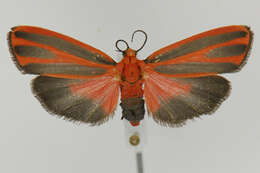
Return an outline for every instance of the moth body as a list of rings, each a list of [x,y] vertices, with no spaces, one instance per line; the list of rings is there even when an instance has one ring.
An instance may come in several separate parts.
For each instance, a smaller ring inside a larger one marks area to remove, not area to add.
[[[117,64],[117,68],[118,72],[120,75],[120,82],[121,98],[121,102],[120,106],[121,106],[123,111],[122,114],[122,119],[124,118],[128,120],[134,126],[135,126],[139,125],[139,121],[143,119],[144,117],[145,112],[144,108],[143,89],[143,72],[142,67],[145,65],[143,61],[137,59],[135,50],[128,48],[124,53],[125,56],[123,57],[122,61]]]

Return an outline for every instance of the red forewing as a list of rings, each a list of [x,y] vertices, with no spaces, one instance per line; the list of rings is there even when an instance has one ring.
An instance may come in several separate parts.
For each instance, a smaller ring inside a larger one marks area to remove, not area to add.
[[[217,74],[222,73],[226,73],[238,71],[245,64],[252,41],[252,33],[248,27],[244,26],[227,26],[202,33],[191,37],[168,46],[157,51],[151,55],[145,60],[146,66],[144,72],[144,94],[148,110],[152,114],[155,121],[161,124],[171,126],[178,126],[183,124],[188,119],[192,119],[203,114],[209,114],[216,110],[221,103],[227,98],[230,88],[229,81]]]
[[[94,125],[102,123],[112,115],[117,105],[119,94],[119,84],[114,73],[114,69],[116,64],[113,59],[101,51],[67,36],[48,30],[42,28],[27,26],[19,26],[14,28],[9,33],[8,38],[10,50],[17,67],[24,73],[40,75],[33,80],[32,85],[32,89],[34,93],[46,110],[70,120],[84,122]]]
[[[106,74],[114,65],[116,65],[115,61],[104,53],[86,44],[80,42],[74,39],[64,35],[48,30],[42,28],[27,26],[19,26],[13,28],[11,32],[9,32],[9,46],[15,62],[20,70],[25,73],[59,77],[67,78],[71,78],[80,77],[84,78],[102,75]]]
[[[153,70],[164,75],[175,77],[185,77],[204,76],[212,74],[225,73],[233,72],[239,70],[246,61],[247,56],[251,46],[252,38],[252,33],[248,27],[244,26],[229,26],[215,29],[196,35],[173,44],[159,50],[154,53],[148,57],[145,61]]]

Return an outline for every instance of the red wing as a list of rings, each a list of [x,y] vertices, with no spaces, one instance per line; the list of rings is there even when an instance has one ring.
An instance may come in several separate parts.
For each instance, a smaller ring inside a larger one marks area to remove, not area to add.
[[[30,74],[38,74],[47,76],[51,76],[67,78],[86,78],[96,76],[104,75],[112,68],[116,65],[115,61],[107,55],[99,50],[92,47],[67,36],[48,30],[42,28],[27,26],[19,26],[12,28],[12,32],[9,32],[9,44],[10,50],[14,57],[13,58],[18,67],[22,72]]]
[[[19,26],[13,28],[9,35],[9,46],[15,62],[17,66],[22,72],[30,74],[38,74],[39,76],[32,81],[32,90],[47,111],[61,116],[69,120],[85,122],[89,123],[93,125],[102,123],[110,117],[109,115],[113,114],[118,102],[119,92],[119,84],[113,72],[116,64],[115,61],[103,52],[67,36],[48,30],[36,27],[26,26]]]
[[[146,103],[148,110],[153,116],[154,120],[160,124],[168,126],[179,126],[183,125],[186,120],[191,119],[198,117],[203,114],[209,114],[213,112],[225,99],[228,95],[230,88],[229,82],[224,78],[220,76],[208,76],[189,78],[171,78],[161,75],[156,72],[152,71],[145,71],[144,90],[144,94]]]
[[[220,73],[226,73],[233,72],[239,70],[246,61],[247,56],[251,46],[252,38],[252,33],[248,26],[228,26],[220,28],[211,30],[191,37],[170,45],[159,50],[155,52],[146,59],[145,63],[155,71],[163,75],[166,75],[170,77],[188,77],[203,76],[212,75]]]
[[[73,121],[77,121],[89,123],[92,125],[98,125],[104,122],[110,118],[116,108],[118,103],[119,91],[119,86],[118,82],[115,78],[111,77],[104,77],[89,79],[70,79],[58,78],[43,76],[39,76],[33,80],[32,85],[32,89],[35,95],[39,100],[42,104],[45,109],[51,113],[61,116],[65,118]]]
[[[188,119],[192,119],[203,114],[210,114],[215,110],[228,95],[230,88],[229,82],[224,78],[216,75],[220,73],[225,73],[234,72],[240,69],[246,61],[247,56],[251,46],[252,40],[252,33],[248,27],[244,26],[227,26],[202,33],[191,37],[168,46],[157,51],[151,55],[145,60],[146,66],[144,72],[144,94],[149,112],[151,112],[155,121],[164,125],[173,126],[177,126],[181,125]]]

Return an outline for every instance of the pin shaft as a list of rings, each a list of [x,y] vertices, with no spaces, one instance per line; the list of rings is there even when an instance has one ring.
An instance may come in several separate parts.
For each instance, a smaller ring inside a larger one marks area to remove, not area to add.
[[[137,168],[137,173],[143,173],[143,162],[142,153],[141,152],[137,152],[136,154]]]

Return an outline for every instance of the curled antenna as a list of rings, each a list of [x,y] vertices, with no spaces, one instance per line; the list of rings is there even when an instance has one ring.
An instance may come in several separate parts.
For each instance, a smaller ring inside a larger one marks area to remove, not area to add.
[[[145,45],[147,41],[147,34],[142,30],[138,30],[134,31],[134,33],[132,35],[131,42],[133,42],[134,35],[138,32],[140,32],[144,34],[145,35],[145,39],[143,44],[140,48],[136,50],[136,53],[142,49]]]
[[[115,44],[115,45],[119,52],[123,52],[127,50],[129,48],[128,43],[124,40],[117,40]],[[118,43],[121,42],[125,43],[127,47],[126,48],[125,50],[120,49],[118,46]]]

